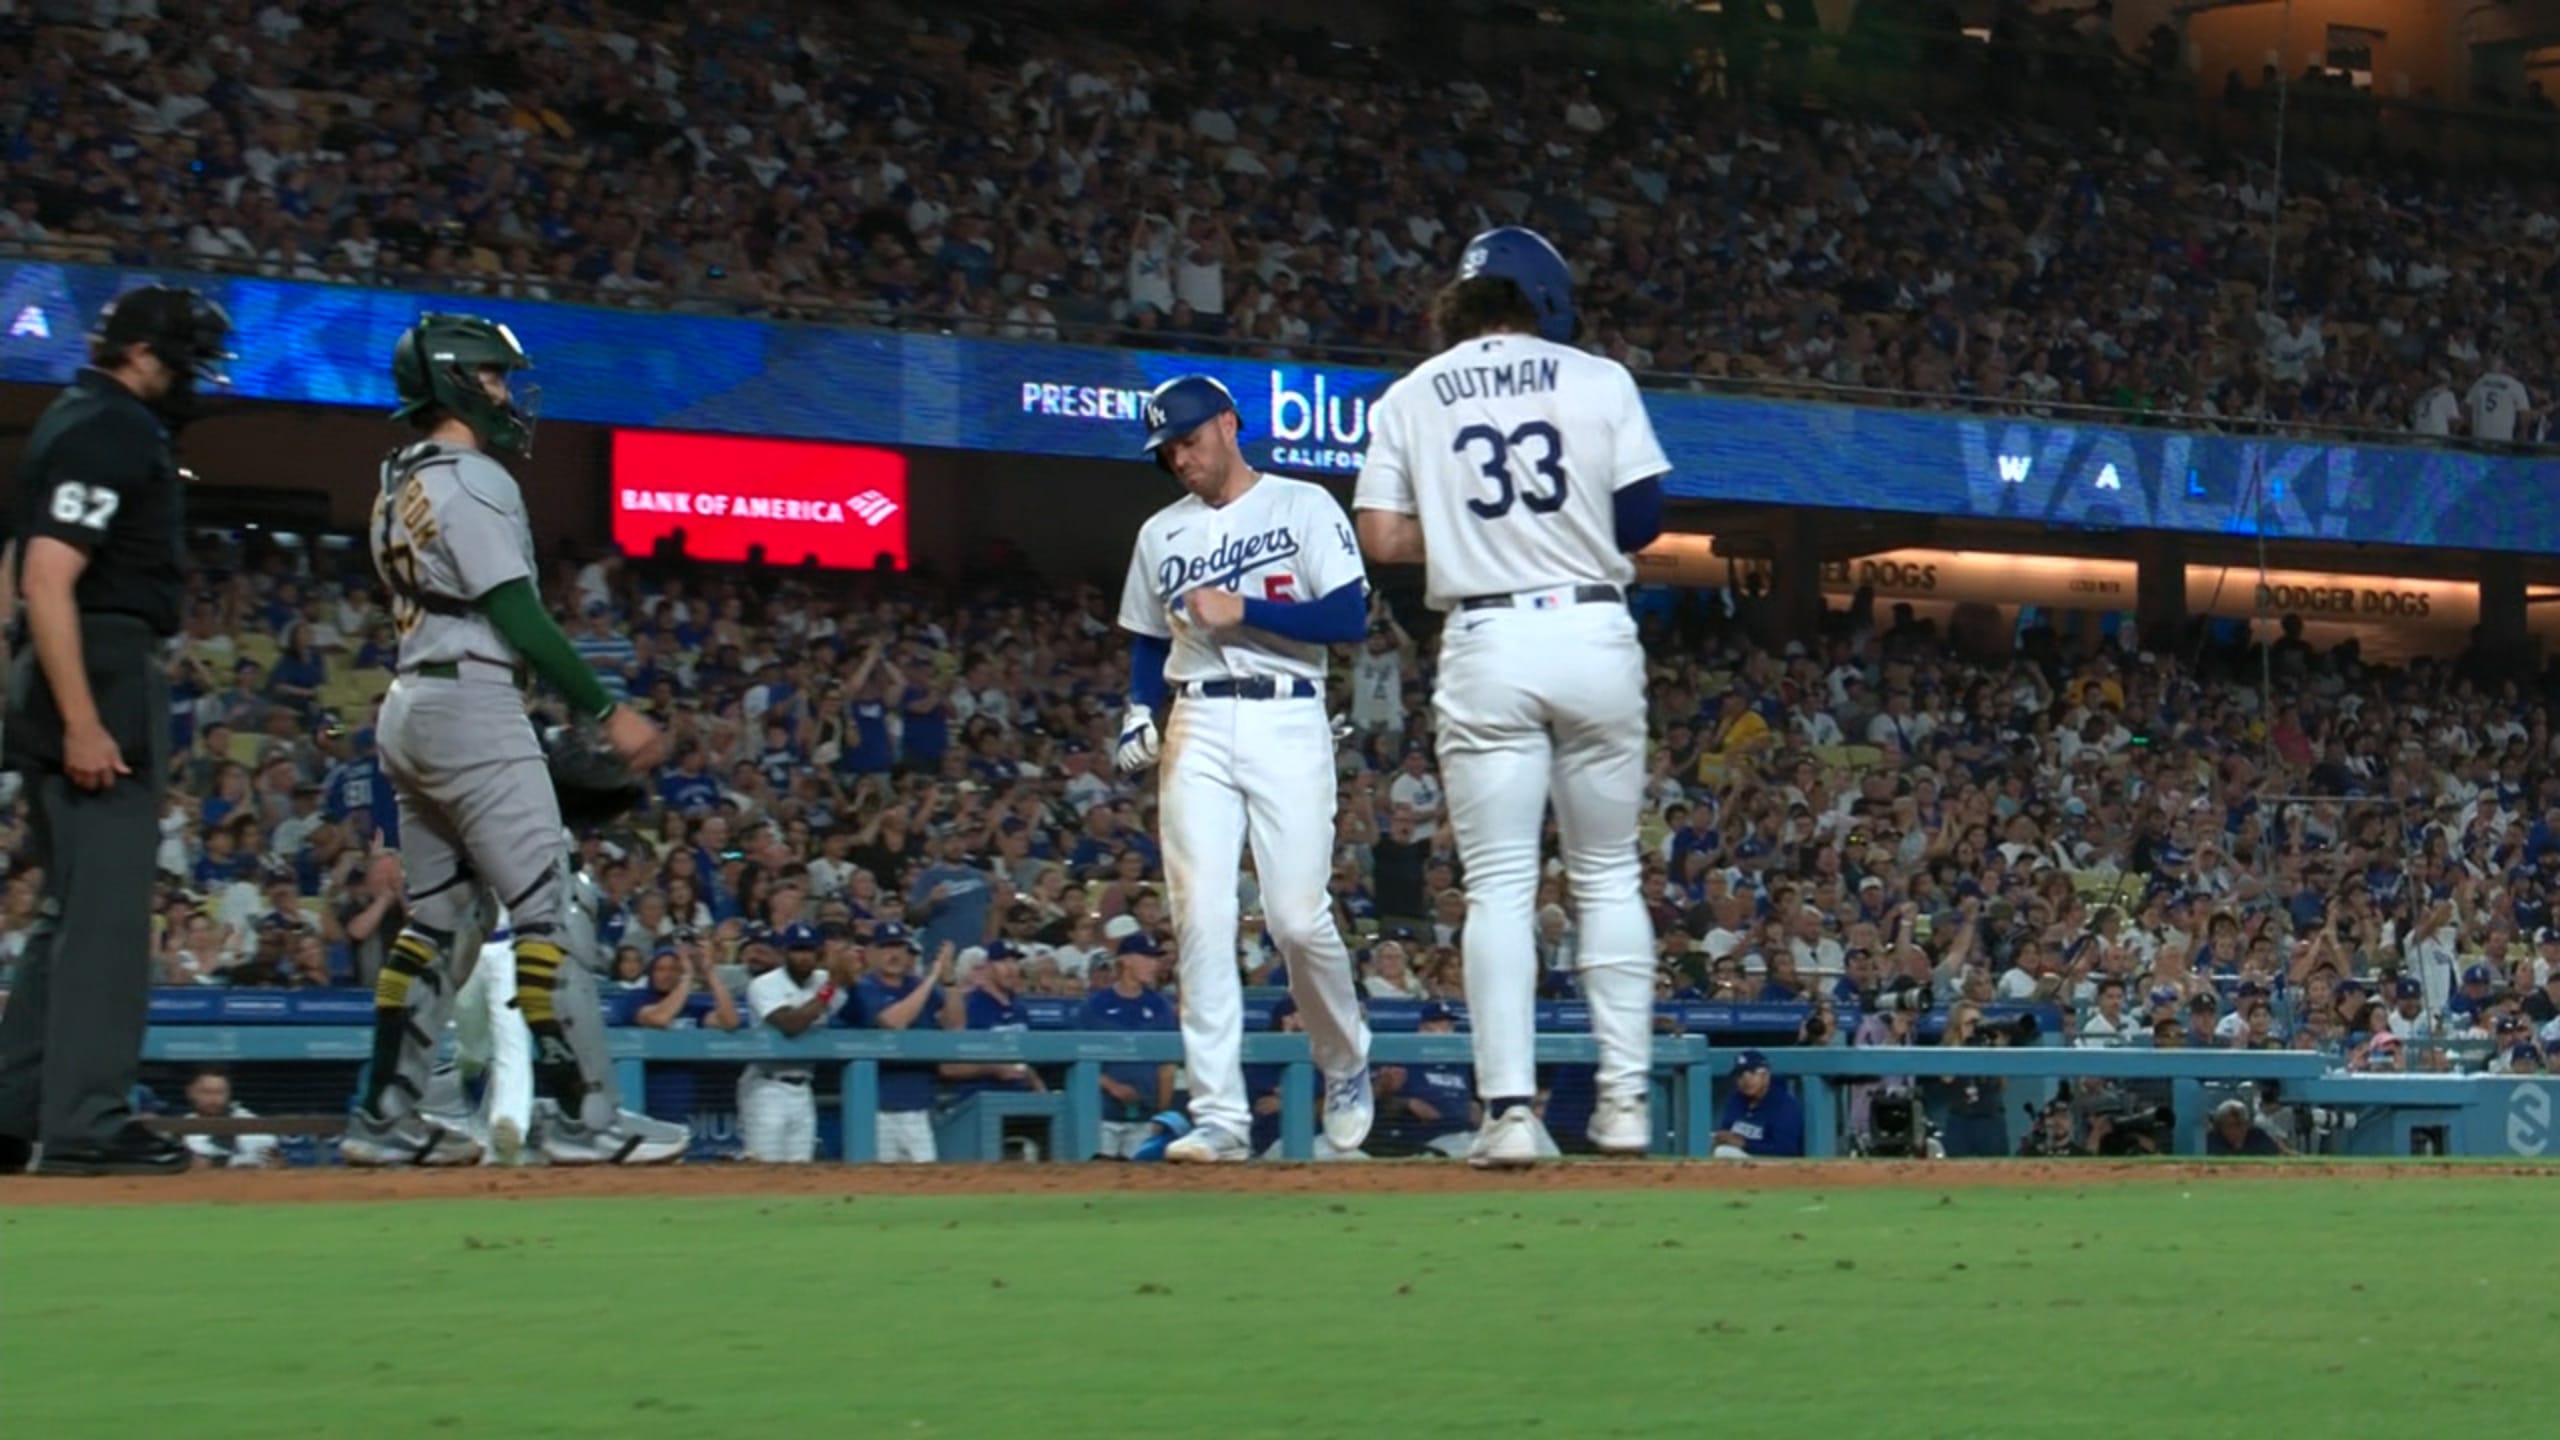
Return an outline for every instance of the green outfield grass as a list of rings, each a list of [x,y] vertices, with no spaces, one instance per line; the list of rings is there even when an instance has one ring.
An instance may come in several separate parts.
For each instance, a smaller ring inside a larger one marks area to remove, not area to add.
[[[985,1436],[989,1437],[1828,1436],[2338,1436],[2394,1414],[2434,1435],[2507,1431],[2540,1405],[2533,1390],[2482,1381],[2498,1333],[2541,1333],[2560,1315],[2541,1225],[2555,1190],[2532,1179],[2469,1177],[2355,1181],[2245,1177],[2064,1187],[1242,1197],[1183,1195],[640,1201],[458,1201],[411,1204],[0,1208],[0,1432],[13,1437],[518,1437]]]

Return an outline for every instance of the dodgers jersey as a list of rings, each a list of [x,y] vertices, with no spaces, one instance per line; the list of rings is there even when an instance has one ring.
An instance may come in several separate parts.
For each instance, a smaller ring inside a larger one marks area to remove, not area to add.
[[[2529,408],[2529,394],[2519,381],[2501,371],[2492,371],[2477,379],[2466,396],[2471,419],[2471,433],[2475,438],[2509,442],[2515,438],[2519,413]]]
[[[1172,640],[1164,677],[1171,684],[1236,677],[1325,678],[1328,660],[1326,646],[1294,641],[1245,625],[1222,638],[1180,619],[1182,598],[1195,588],[1213,585],[1254,599],[1281,602],[1311,602],[1366,578],[1356,540],[1340,504],[1319,485],[1263,474],[1240,497],[1216,508],[1187,493],[1149,519],[1138,533],[1117,622],[1130,632]]]
[[[506,663],[516,659],[512,647],[471,603],[506,583],[535,576],[535,545],[516,481],[496,460],[475,451],[422,441],[397,452],[386,462],[371,521],[373,560],[385,586],[398,639],[400,668],[476,657]]]
[[[821,992],[831,978],[823,968],[813,968],[806,978],[795,980],[784,967],[779,966],[753,977],[747,988],[747,1008],[753,1023],[763,1024],[774,1012],[807,1004]],[[776,1062],[760,1062],[744,1066],[745,1071],[771,1078],[810,1078],[814,1068],[814,1061],[790,1059]]]
[[[1389,388],[1369,411],[1371,434],[1353,506],[1417,516],[1425,536],[1428,604],[1445,611],[1464,598],[1584,584],[1628,585],[1635,568],[1617,546],[1614,492],[1670,470],[1630,372],[1612,360],[1532,336],[1500,333],[1466,341],[1425,362]]]

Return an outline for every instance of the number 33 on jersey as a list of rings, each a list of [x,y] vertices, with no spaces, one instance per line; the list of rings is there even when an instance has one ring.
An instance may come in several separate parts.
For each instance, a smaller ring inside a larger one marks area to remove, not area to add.
[[[1424,363],[1390,388],[1370,410],[1371,435],[1354,505],[1420,517],[1426,536],[1429,604],[1444,611],[1463,598],[1585,584],[1626,586],[1634,569],[1617,544],[1615,492],[1669,470],[1631,374],[1614,361],[1533,336],[1504,333],[1462,343]]]

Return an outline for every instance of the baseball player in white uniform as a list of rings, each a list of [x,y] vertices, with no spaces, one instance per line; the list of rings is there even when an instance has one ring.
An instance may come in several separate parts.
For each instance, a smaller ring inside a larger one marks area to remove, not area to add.
[[[1667,464],[1631,375],[1619,364],[1574,348],[1570,274],[1555,249],[1531,230],[1503,227],[1471,240],[1457,280],[1435,300],[1433,319],[1444,350],[1392,386],[1370,410],[1371,437],[1353,501],[1363,548],[1373,562],[1425,564],[1429,605],[1448,614],[1434,694],[1440,765],[1469,899],[1462,949],[1478,1086],[1487,1113],[1468,1158],[1480,1168],[1526,1167],[1538,1158],[1542,1127],[1535,1115],[1533,905],[1545,808],[1553,803],[1580,934],[1578,964],[1600,1058],[1590,1140],[1608,1154],[1648,1150],[1654,934],[1639,892],[1638,813],[1645,785],[1646,667],[1624,592],[1634,573],[1627,557],[1659,535]]]
[[[1354,534],[1338,502],[1317,485],[1255,472],[1241,453],[1233,397],[1211,377],[1192,375],[1165,382],[1145,402],[1145,451],[1188,492],[1141,527],[1117,619],[1135,637],[1129,700],[1115,759],[1125,775],[1161,761],[1159,807],[1169,894],[1178,937],[1180,1011],[1193,1129],[1164,1152],[1172,1164],[1248,1160],[1251,1118],[1240,1059],[1243,1013],[1239,950],[1239,885],[1242,848],[1251,843],[1269,933],[1280,952],[1324,1084],[1323,1136],[1336,1151],[1358,1150],[1375,1116],[1365,1027],[1350,956],[1332,918],[1327,894],[1336,812],[1334,741],[1324,701],[1328,645],[1358,642],[1366,632],[1367,585]]]
[[[2466,396],[2470,434],[2476,439],[2503,443],[2515,441],[2531,417],[2530,396],[2525,386],[2505,370],[2503,357],[2493,354]]]
[[[744,1065],[738,1087],[738,1106],[745,1159],[761,1163],[800,1164],[814,1161],[817,1147],[814,1061],[786,1059]],[[843,999],[830,973],[819,964],[814,931],[805,945],[791,943],[795,935],[783,936],[784,963],[755,976],[747,988],[747,1006],[753,1020],[791,1038],[826,1025]]]
[[[512,916],[517,1012],[531,1033],[535,1089],[564,1117],[542,1141],[550,1158],[567,1163],[626,1155],[629,1137],[614,1135],[615,1110],[591,1073],[601,1061],[600,1024],[573,1038],[562,998],[569,878],[561,810],[521,691],[535,674],[550,682],[636,770],[653,765],[665,750],[664,732],[644,715],[613,700],[546,611],[534,583],[534,544],[519,488],[498,457],[527,453],[534,423],[529,397],[520,405],[511,378],[532,363],[506,327],[478,317],[426,314],[400,338],[391,360],[401,419],[423,434],[385,460],[371,526],[373,555],[399,636],[398,673],[379,716],[380,756],[397,798],[408,917],[376,981],[374,1051],[340,1153],[353,1164],[461,1164],[480,1157],[477,1143],[436,1123],[422,1103],[460,964],[477,951],[473,937],[502,903]]]
[[[484,1077],[480,1104],[458,1118],[458,1127],[486,1140],[485,1164],[518,1165],[534,1123],[530,1034],[514,1010],[516,987],[512,929],[503,909],[456,997],[453,1022],[454,1049],[450,1064],[438,1066],[427,1109],[441,1120],[444,1113],[436,1103],[449,1073],[457,1094],[471,1072]]]

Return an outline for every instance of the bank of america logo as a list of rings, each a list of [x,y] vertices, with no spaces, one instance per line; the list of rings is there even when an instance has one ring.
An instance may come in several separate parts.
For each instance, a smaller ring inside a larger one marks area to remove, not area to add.
[[[876,490],[869,490],[846,501],[847,508],[867,524],[875,527],[885,522],[900,509],[898,503]]]

